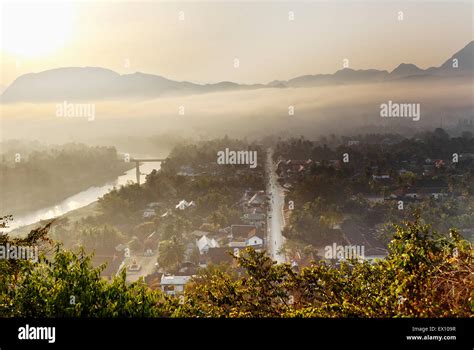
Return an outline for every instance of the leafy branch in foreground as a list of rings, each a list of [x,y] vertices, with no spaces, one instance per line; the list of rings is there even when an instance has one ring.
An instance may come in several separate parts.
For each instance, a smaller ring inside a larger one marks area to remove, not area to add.
[[[296,273],[288,264],[277,265],[264,253],[248,249],[234,257],[238,269],[210,267],[204,270],[187,286],[184,298],[168,296],[161,292],[149,289],[142,281],[126,283],[124,270],[110,282],[99,276],[104,266],[93,268],[90,257],[82,249],[77,253],[65,250],[61,246],[48,241],[46,234],[49,226],[31,233],[24,241],[11,239],[3,234],[0,243],[31,244],[41,242],[50,244],[50,251],[43,251],[38,262],[0,260],[1,283],[0,316],[61,317],[471,317],[473,309],[473,258],[471,245],[452,229],[449,237],[438,234],[416,220],[397,227],[386,259],[373,262],[350,260],[336,268],[320,260]]]
[[[263,253],[248,250],[236,259],[245,272],[243,277],[233,280],[230,275],[218,272],[208,276],[198,277],[187,290],[187,302],[181,316],[234,317],[440,317],[471,317],[473,308],[473,259],[471,245],[452,229],[449,238],[432,231],[428,225],[421,225],[417,219],[402,226],[396,226],[396,232],[390,244],[388,258],[371,263],[353,260],[341,263],[340,267],[335,268],[321,261],[296,273],[287,265],[277,265]]]

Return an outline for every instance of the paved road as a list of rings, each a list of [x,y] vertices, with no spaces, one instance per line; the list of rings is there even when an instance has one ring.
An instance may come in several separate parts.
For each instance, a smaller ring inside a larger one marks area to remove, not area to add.
[[[127,275],[126,282],[133,282],[137,281],[140,277],[144,277],[154,272],[155,270],[155,264],[157,261],[158,254],[157,249],[154,255],[149,256],[137,255],[133,255],[125,261],[127,266],[134,260],[141,266],[141,270],[137,272],[131,272],[127,270]]]
[[[282,187],[278,184],[277,179],[276,168],[272,161],[273,150],[268,149],[267,156],[266,167],[268,179],[267,186],[267,193],[270,198],[270,204],[267,219],[267,246],[269,255],[278,263],[282,263],[286,262],[286,258],[282,251],[283,244],[285,243],[285,239],[282,234],[282,230],[284,226],[284,220],[282,211],[284,203],[284,193]]]

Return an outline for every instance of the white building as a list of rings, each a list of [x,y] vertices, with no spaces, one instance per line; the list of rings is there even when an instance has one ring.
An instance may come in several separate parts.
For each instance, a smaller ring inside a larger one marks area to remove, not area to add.
[[[383,195],[371,194],[364,194],[363,196],[364,198],[367,202],[375,204],[376,203],[383,203],[384,201],[384,197]]]
[[[196,244],[199,250],[200,254],[204,254],[208,252],[209,248],[214,248],[219,247],[219,246],[218,242],[214,239],[210,239],[205,235],[204,235],[199,239],[197,240]]]
[[[229,242],[228,246],[234,248],[245,248],[247,245],[246,241],[232,241],[230,242]]]
[[[254,235],[250,237],[246,240],[246,246],[250,247],[261,246],[263,245],[263,239],[256,235]]]
[[[146,209],[143,214],[143,218],[148,218],[156,216],[156,213],[154,209]]]
[[[187,202],[187,201],[183,199],[174,207],[177,209],[184,210],[190,207],[195,207],[196,205],[194,201]]]
[[[161,290],[170,295],[174,295],[179,294],[184,292],[184,288],[185,286],[189,281],[192,277],[193,276],[184,276],[166,275],[162,275],[161,280]]]

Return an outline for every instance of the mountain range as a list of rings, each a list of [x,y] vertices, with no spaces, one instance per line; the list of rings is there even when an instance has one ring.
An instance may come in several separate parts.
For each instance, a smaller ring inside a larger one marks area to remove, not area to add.
[[[365,70],[357,70],[345,68],[331,74],[304,75],[285,81],[276,80],[266,84],[252,84],[248,85],[225,81],[211,84],[200,84],[184,81],[175,81],[157,75],[138,73],[121,75],[111,70],[98,67],[75,67],[59,68],[36,73],[31,73],[20,76],[9,86],[5,90],[0,98],[3,103],[22,102],[37,102],[94,100],[132,98],[148,99],[162,96],[198,94],[223,91],[271,88],[306,87],[347,84],[385,82],[397,80],[413,81],[452,78],[465,78],[472,79],[474,72],[474,40],[454,54],[439,67],[433,67],[423,70],[413,64],[402,63],[392,71],[371,69]]]

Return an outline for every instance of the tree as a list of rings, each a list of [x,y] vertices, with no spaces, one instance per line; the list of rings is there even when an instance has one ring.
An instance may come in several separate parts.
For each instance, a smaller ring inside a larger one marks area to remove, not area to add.
[[[160,266],[166,270],[172,270],[177,269],[182,261],[184,253],[184,245],[175,237],[171,238],[173,239],[162,241],[160,242],[158,248],[158,256],[157,261]]]
[[[109,253],[114,252],[116,246],[124,241],[125,237],[116,229],[109,225],[102,225],[104,226],[91,227],[81,230],[80,235],[80,239],[82,243],[87,250],[92,252],[103,253]]]
[[[151,233],[156,230],[157,226],[158,225],[154,222],[152,221],[149,221],[141,223],[134,227],[133,231],[136,236],[142,241],[146,239]]]
[[[474,270],[472,252],[469,244],[453,229],[449,238],[431,230],[430,226],[420,224],[418,218],[413,222],[408,222],[403,226],[396,226],[396,232],[389,246],[389,257],[370,263],[355,260],[343,263],[337,269],[320,261],[296,273],[287,265],[277,265],[263,254],[249,250],[235,259],[246,272],[244,276],[236,279],[223,272],[198,277],[187,290],[187,303],[180,316],[244,317],[402,317],[469,317],[471,313],[471,292],[474,286],[472,275]]]
[[[174,304],[167,297],[159,292],[149,290],[143,282],[126,283],[125,269],[111,283],[105,280],[99,275],[106,266],[93,267],[91,263],[91,255],[87,255],[83,249],[76,252],[66,250],[60,245],[56,244],[47,238],[47,233],[50,227],[51,223],[44,227],[31,231],[25,239],[12,239],[5,235],[0,235],[0,245],[21,246],[38,245],[42,248],[38,261],[6,259],[0,259],[0,317],[163,317],[172,315],[167,307]]]
[[[249,248],[233,258],[243,271],[241,275],[229,267],[222,269],[212,268],[204,270],[187,286],[184,301],[147,288],[142,281],[130,284],[126,283],[124,270],[110,282],[99,277],[102,267],[92,267],[91,256],[82,251],[74,252],[65,249],[46,238],[50,225],[33,231],[25,238],[21,239],[0,235],[0,245],[41,245],[40,261],[0,259],[0,317],[242,317],[472,317],[472,292],[474,285],[472,278],[474,271],[472,247],[453,229],[449,236],[436,233],[429,225],[421,224],[418,217],[413,221],[396,227],[387,258],[371,262],[354,260],[341,263],[338,268],[320,261],[296,272],[287,264],[277,264],[262,252],[257,252]],[[162,248],[164,253],[182,251],[177,241],[169,241]],[[169,262],[178,254],[170,253]]]

